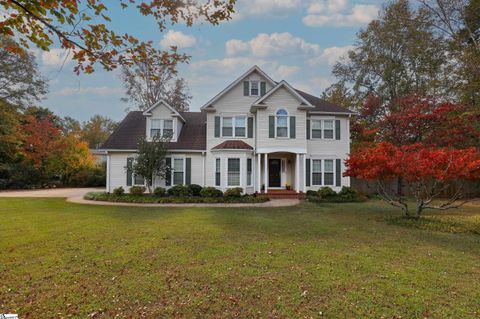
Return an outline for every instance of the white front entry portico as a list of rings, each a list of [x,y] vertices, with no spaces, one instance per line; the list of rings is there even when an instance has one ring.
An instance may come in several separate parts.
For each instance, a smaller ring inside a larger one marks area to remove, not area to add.
[[[305,184],[305,150],[297,150],[287,149],[289,150],[274,148],[269,149],[261,148],[256,153],[256,180],[255,191],[258,192],[268,193],[269,190],[292,189],[298,193],[306,191]]]

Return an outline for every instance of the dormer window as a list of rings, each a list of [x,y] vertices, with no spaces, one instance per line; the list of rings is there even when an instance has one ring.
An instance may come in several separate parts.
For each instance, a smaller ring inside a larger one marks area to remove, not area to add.
[[[151,138],[156,137],[173,138],[173,120],[171,119],[151,119],[151,121],[150,134]]]
[[[243,90],[244,96],[261,96],[265,95],[266,91],[266,82],[262,81],[244,81],[244,85]]]

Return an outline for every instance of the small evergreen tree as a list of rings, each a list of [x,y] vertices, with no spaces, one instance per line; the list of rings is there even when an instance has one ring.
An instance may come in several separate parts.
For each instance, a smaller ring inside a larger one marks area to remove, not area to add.
[[[154,177],[157,176],[163,179],[170,173],[170,167],[166,164],[167,145],[170,141],[170,138],[158,137],[153,137],[151,141],[147,141],[145,137],[138,142],[138,155],[132,166],[133,173],[136,175],[143,176],[145,179],[149,193],[152,193],[152,188]]]

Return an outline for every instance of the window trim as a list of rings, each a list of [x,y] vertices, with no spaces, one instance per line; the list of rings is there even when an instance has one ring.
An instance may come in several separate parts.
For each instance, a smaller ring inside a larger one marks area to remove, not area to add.
[[[335,124],[335,119],[326,119],[322,120],[322,139],[327,140],[334,140],[336,139]],[[332,123],[332,138],[326,138],[325,135],[325,122],[327,121],[331,121]]]
[[[222,138],[237,139],[244,139],[248,138],[248,118],[249,116],[245,114],[240,114],[242,115],[230,115],[220,116],[221,119],[220,124],[220,137]],[[223,133],[224,122],[224,118],[231,118],[232,120],[232,136],[225,136]],[[236,119],[239,118],[243,118],[244,120],[245,126],[243,127],[244,129],[244,135],[242,136],[237,136],[236,129],[237,128],[236,123]]]
[[[160,121],[160,137],[163,137],[164,133],[164,129],[165,125],[164,126],[165,121],[172,121],[172,134],[171,141],[176,141],[176,124],[175,119],[171,118],[165,118],[153,117],[155,118],[150,118],[149,129],[149,137],[151,141],[153,139],[152,130],[152,121],[156,121],[156,120]]]
[[[324,183],[323,176],[323,159],[311,159],[311,173],[310,171],[311,177],[310,175],[311,186],[323,186],[323,181]],[[313,177],[314,173],[318,174],[319,173],[321,177],[321,184],[314,184],[314,180]],[[320,161],[320,172],[314,172],[314,161]]]
[[[170,179],[171,183],[171,187],[178,185],[187,185],[185,184],[186,180],[186,157],[184,156],[168,156],[171,160]],[[181,184],[175,184],[174,175],[175,171],[174,166],[175,159],[182,159],[183,163],[183,183]]]
[[[336,140],[336,136],[335,123],[336,118],[332,118],[328,117],[330,118],[320,118],[322,119],[316,118],[310,118],[310,139],[313,140],[319,140],[332,141]],[[325,128],[325,121],[332,121],[333,125],[332,129],[333,133],[332,138],[325,138],[325,132],[324,134]],[[313,137],[313,124],[312,126],[313,121],[320,121],[321,125],[320,123],[321,129],[320,127],[321,132],[321,136],[320,138],[316,137]]]
[[[323,177],[322,182],[324,186],[332,187],[335,186],[335,159],[331,159],[327,158],[328,159],[323,159],[322,162]],[[330,161],[332,161],[332,170],[331,172],[327,172],[325,168],[326,166],[325,164],[327,160]],[[326,184],[326,174],[332,174],[332,184]]]
[[[254,96],[256,97],[260,96],[260,91],[261,81],[259,80],[250,80],[249,83],[249,96]],[[257,94],[252,94],[252,87],[253,87],[252,83],[257,83]]]
[[[242,180],[243,169],[242,164],[241,157],[231,156],[233,157],[226,157],[227,161],[226,159],[226,188],[230,188],[243,187],[243,178]],[[229,160],[231,159],[238,159],[239,161],[239,185],[230,185],[228,180],[229,170]]]
[[[323,120],[319,119],[311,119],[310,122],[310,138],[314,140],[319,140],[323,139]],[[313,122],[319,122],[320,124],[320,129],[314,129],[318,131],[320,131],[320,137],[314,137],[313,132],[314,131],[313,126]]]
[[[274,135],[276,139],[290,139],[290,114],[287,109],[283,108],[279,108],[275,111],[274,115],[275,119],[275,127],[274,129],[275,133]],[[287,121],[287,127],[286,125],[287,130],[287,134],[285,137],[281,136],[278,136],[278,117],[286,117]],[[282,110],[283,110],[288,114],[285,116],[278,116],[277,113]]]
[[[335,185],[336,175],[336,159],[339,159],[337,158],[330,157],[327,157],[323,158],[311,158],[311,164],[310,175],[311,187],[319,186],[322,187],[329,187],[333,188],[338,186]],[[321,172],[322,183],[320,184],[314,184],[313,179],[313,172],[314,174],[313,165],[313,161],[321,161]],[[325,161],[330,159],[333,163],[333,171],[331,172],[326,172],[325,167]],[[326,173],[331,174],[333,174],[333,183],[327,185],[325,182],[325,175]]]

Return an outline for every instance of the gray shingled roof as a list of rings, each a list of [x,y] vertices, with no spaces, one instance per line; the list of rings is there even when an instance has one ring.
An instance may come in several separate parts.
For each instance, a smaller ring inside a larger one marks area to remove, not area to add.
[[[352,113],[353,115],[353,112],[345,108],[328,102],[322,99],[302,91],[296,89],[297,92],[305,99],[312,104],[316,108],[308,110],[311,112],[315,112],[336,113]]]
[[[144,116],[142,111],[133,111],[128,113],[126,117],[103,145],[101,149],[129,150],[133,150],[137,148],[137,144],[140,138],[144,138],[146,131],[146,116]],[[186,120],[177,142],[170,142],[168,148],[174,150],[206,150],[206,117],[204,113],[198,112],[180,112],[181,116]]]

